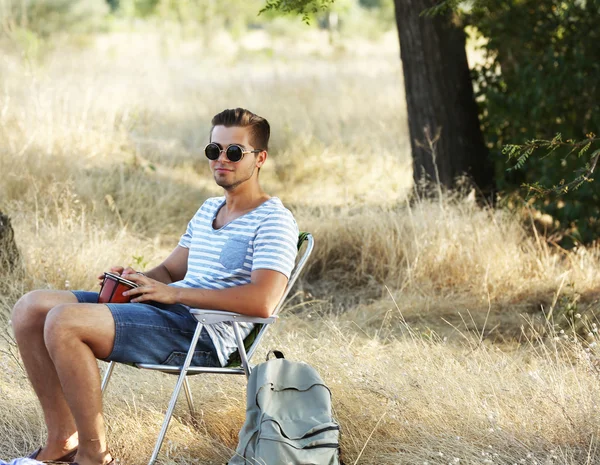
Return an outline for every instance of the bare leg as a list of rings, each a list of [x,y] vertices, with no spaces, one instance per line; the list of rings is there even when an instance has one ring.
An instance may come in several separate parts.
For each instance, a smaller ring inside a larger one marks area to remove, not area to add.
[[[96,358],[107,358],[112,351],[115,335],[115,325],[111,312],[105,305],[93,304],[64,304],[53,308],[48,314],[44,330],[44,335],[47,348],[61,383],[65,398],[75,420],[79,436],[79,447],[76,460],[80,465],[106,464],[111,458],[107,448],[104,421],[102,414],[102,395],[100,385],[100,377]]]
[[[60,458],[78,445],[78,438],[77,431],[73,417],[64,397],[60,382],[44,341],[44,326],[48,312],[55,306],[66,303],[76,303],[77,299],[70,291],[35,291],[27,294],[17,302],[13,311],[11,321],[21,356],[31,383],[43,409],[45,421],[48,431],[48,441],[38,456],[37,460],[48,460]]]

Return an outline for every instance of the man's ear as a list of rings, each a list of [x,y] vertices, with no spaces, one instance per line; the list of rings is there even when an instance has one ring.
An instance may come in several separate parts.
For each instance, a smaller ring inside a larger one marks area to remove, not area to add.
[[[260,168],[265,162],[267,160],[268,156],[268,153],[265,149],[257,154],[256,161],[256,166]]]

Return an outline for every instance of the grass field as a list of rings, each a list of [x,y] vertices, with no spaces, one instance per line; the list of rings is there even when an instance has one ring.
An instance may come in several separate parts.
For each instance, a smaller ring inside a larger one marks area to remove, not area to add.
[[[581,247],[568,251],[555,247],[533,228],[534,212],[478,206],[467,188],[453,193],[435,191],[429,199],[411,197],[412,177],[401,69],[395,36],[389,34],[376,43],[360,42],[331,45],[316,34],[301,43],[271,43],[258,33],[241,43],[223,40],[223,48],[147,33],[113,34],[86,39],[84,45],[66,41],[34,60],[20,43],[4,41],[0,61],[0,210],[11,217],[25,273],[0,271],[0,412],[0,459],[19,456],[43,443],[44,429],[40,411],[11,340],[9,311],[20,295],[33,288],[93,289],[96,274],[117,263],[143,268],[157,264],[175,246],[188,221],[204,199],[217,194],[202,154],[212,115],[227,107],[244,106],[266,117],[272,122],[273,138],[269,161],[261,173],[263,187],[293,209],[301,229],[313,232],[317,247],[282,321],[274,327],[256,361],[270,348],[282,348],[288,358],[312,363],[331,387],[336,416],[342,427],[342,450],[345,464],[600,464],[598,447],[600,389],[597,327],[599,248]],[[194,426],[181,402],[160,457],[164,464],[224,463],[232,454],[244,416],[245,392],[242,379],[193,378],[193,390],[201,411]],[[174,380],[170,377],[118,367],[105,401],[111,449],[124,463],[143,464],[149,457]]]

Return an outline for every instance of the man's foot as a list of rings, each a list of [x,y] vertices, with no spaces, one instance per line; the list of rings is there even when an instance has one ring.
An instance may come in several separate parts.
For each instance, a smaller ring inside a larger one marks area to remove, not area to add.
[[[71,462],[75,459],[77,452],[77,447],[65,453],[61,451],[65,455],[62,455],[57,458],[50,458],[45,456],[52,454],[47,453],[46,448],[40,447],[29,455],[28,458],[34,459],[40,461],[46,461],[67,462]]]
[[[109,462],[102,464],[105,465],[116,465],[117,462],[116,461],[114,457],[112,458],[111,458]],[[73,462],[68,465],[81,465],[77,462]],[[44,462],[47,463],[55,463],[53,462]]]
[[[54,465],[81,465],[77,462],[73,462],[67,463],[59,461],[44,461],[45,464]],[[115,465],[118,463],[116,459],[114,457],[112,458],[111,458],[109,462],[103,464],[106,465]]]
[[[110,453],[106,453],[102,459],[98,460],[99,457],[96,458],[96,460],[81,456],[78,454],[74,461],[69,464],[72,465],[116,465],[117,462],[114,457]]]

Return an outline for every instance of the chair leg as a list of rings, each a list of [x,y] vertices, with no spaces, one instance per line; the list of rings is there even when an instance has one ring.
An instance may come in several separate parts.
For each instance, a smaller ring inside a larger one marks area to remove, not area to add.
[[[192,419],[196,418],[195,417],[195,411],[192,394],[187,377],[186,377],[184,381],[184,390]]]
[[[155,461],[161,448],[165,436],[181,389],[185,382],[188,369],[191,363],[202,328],[202,324],[198,323],[184,363],[183,365],[171,398],[156,444],[148,465],[152,465]]]
[[[244,343],[238,323],[234,321],[232,324],[238,347],[238,350],[244,371],[247,379],[248,379],[251,373],[252,369],[249,363],[244,345]]]
[[[103,394],[109,382],[113,372],[116,362],[112,361],[111,361],[105,372],[101,386],[101,390]]]

